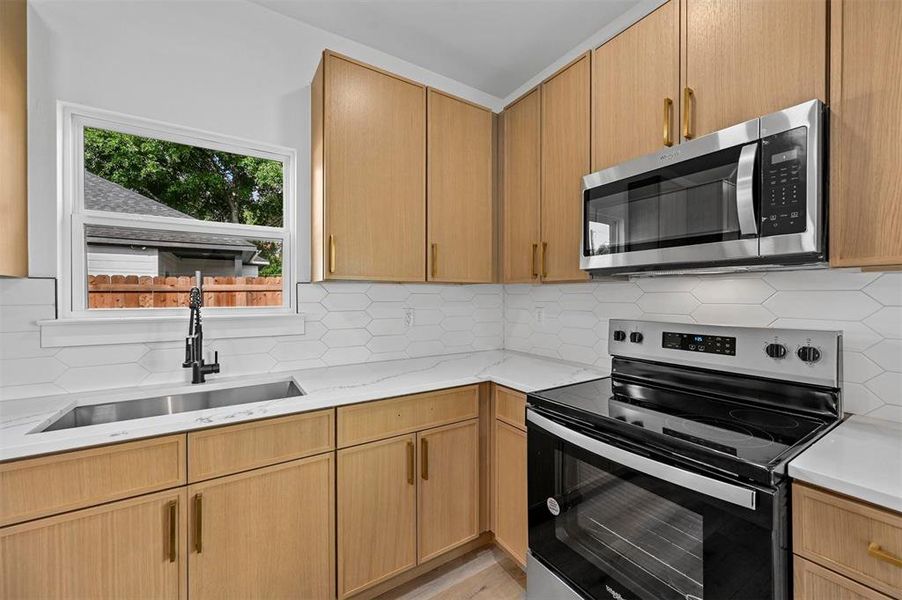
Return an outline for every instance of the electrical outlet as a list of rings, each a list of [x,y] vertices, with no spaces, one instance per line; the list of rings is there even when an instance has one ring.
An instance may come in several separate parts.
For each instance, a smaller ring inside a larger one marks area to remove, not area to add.
[[[544,321],[544,314],[545,310],[544,307],[537,307],[535,313],[535,319],[537,323],[543,323]]]
[[[413,326],[415,322],[415,310],[411,307],[407,307],[404,311],[404,324],[405,328],[409,328]]]

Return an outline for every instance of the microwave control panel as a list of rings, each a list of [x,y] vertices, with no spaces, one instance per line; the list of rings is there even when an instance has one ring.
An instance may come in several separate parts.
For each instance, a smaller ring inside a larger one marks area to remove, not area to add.
[[[761,168],[762,183],[761,194],[761,236],[769,236],[804,232],[806,228],[806,200],[807,127],[804,126],[763,138]]]

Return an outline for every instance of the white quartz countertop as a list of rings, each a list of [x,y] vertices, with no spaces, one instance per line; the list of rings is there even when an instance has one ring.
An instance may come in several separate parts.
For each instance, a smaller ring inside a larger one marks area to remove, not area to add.
[[[243,377],[211,376],[203,386],[179,385],[137,387],[125,389],[0,401],[0,460],[7,460],[240,422],[402,395],[489,381],[525,392],[598,378],[608,374],[599,369],[515,352],[498,350],[382,362],[356,364]],[[292,379],[306,393],[299,397],[216,408],[47,432],[39,431],[75,406],[190,392]]]
[[[860,416],[852,416],[810,447],[789,464],[789,475],[796,479],[887,508],[902,512],[902,424]]]

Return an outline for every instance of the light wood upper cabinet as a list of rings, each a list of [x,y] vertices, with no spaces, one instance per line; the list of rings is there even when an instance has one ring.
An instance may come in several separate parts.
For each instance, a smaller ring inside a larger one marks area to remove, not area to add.
[[[541,160],[541,93],[537,88],[506,108],[503,114],[503,177],[502,210],[503,214],[502,273],[503,281],[509,283],[538,281],[538,251],[540,242]]]
[[[27,63],[26,0],[2,0],[0,4],[0,216],[0,276],[24,277],[28,275],[27,208]]]
[[[420,432],[417,436],[419,454],[418,525],[418,562],[422,563],[477,537],[479,533],[479,439],[478,419]]]
[[[679,0],[671,0],[647,16],[595,50],[593,58],[593,99],[592,172],[653,152],[673,144],[678,139],[679,89]]]
[[[338,596],[344,598],[370,587],[416,565],[417,561],[417,511],[416,436],[412,434],[338,450],[337,466]]]
[[[582,177],[590,172],[590,86],[591,74],[590,55],[586,54],[543,83],[541,87],[542,112],[541,116],[542,168],[540,275],[543,281],[551,282],[584,280],[589,276],[579,268],[582,221]]]
[[[526,432],[496,418],[494,434],[494,461],[495,465],[494,512],[495,517],[494,530],[496,542],[516,559],[523,566],[526,561],[528,520],[527,511],[527,477]]]
[[[312,276],[314,280],[332,279],[399,281],[425,281],[426,187],[426,91],[424,86],[327,51],[312,83],[313,106],[312,111]]]
[[[902,45],[899,40],[902,29],[902,3],[895,1],[836,1],[831,4],[831,79],[830,142],[831,184],[830,188],[831,264],[838,267],[902,265],[902,181],[899,177],[899,166],[902,162],[902,86],[899,74],[902,70]]]
[[[684,138],[698,137],[747,120],[815,98],[826,100],[827,0],[682,0],[683,35],[682,52],[684,100],[686,87],[692,91],[689,101],[681,103],[681,111],[688,111],[688,136],[685,125],[681,133]]]
[[[112,503],[0,529],[0,598],[45,600],[71,598],[150,598],[173,599],[186,598],[186,500],[184,488]]]
[[[189,486],[188,497],[191,505],[190,536],[190,598],[293,598],[326,599],[334,597],[334,460],[332,452]]]
[[[428,132],[427,167],[428,211],[427,251],[428,261],[427,277],[428,281],[474,283],[491,282],[493,277],[494,220],[493,214],[493,119],[491,111],[432,89],[428,89]]]

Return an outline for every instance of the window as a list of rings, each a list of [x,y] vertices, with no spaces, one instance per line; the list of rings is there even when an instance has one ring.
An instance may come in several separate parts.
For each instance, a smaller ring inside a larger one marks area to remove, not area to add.
[[[266,314],[292,312],[296,259],[294,177],[296,156],[292,150],[71,105],[63,105],[63,215],[60,240],[60,272],[62,317],[98,317],[171,314],[183,311],[198,271],[203,279],[204,305],[211,313]]]

